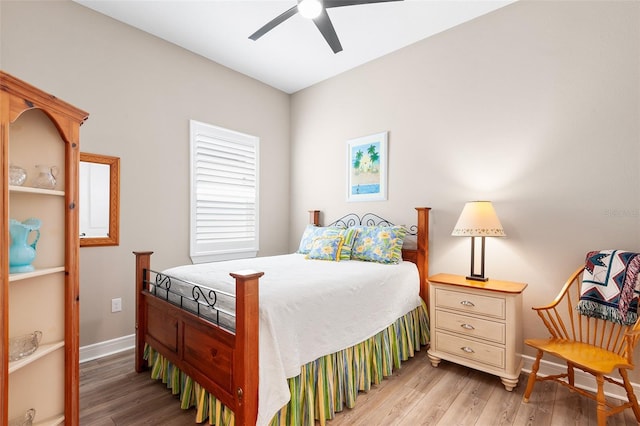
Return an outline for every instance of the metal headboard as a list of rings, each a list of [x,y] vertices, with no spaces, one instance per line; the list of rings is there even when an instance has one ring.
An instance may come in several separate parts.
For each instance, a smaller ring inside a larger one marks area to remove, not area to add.
[[[359,225],[364,226],[395,226],[395,224],[380,216],[372,213],[365,213],[362,217],[354,213],[349,213],[326,226],[333,226],[342,228],[346,228]],[[409,227],[402,225],[407,231],[407,235],[417,235],[417,225],[413,225]]]

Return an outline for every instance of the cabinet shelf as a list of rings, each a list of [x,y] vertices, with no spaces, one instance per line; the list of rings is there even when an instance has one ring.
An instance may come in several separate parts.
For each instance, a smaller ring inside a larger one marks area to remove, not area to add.
[[[48,268],[36,269],[35,271],[29,272],[10,274],[9,279],[10,282],[22,280],[46,275],[53,274],[66,271],[64,266],[60,266],[58,267],[52,267]]]
[[[64,347],[64,341],[54,342],[55,343],[43,344],[39,345],[38,349],[32,354],[21,359],[16,361],[9,362],[9,374],[10,374],[20,369],[55,351],[63,347]]]
[[[64,424],[65,419],[64,415],[59,415],[57,416],[48,418],[41,421],[37,421],[32,425],[37,426],[54,426]]]
[[[53,190],[31,187],[25,186],[21,186],[9,185],[9,192],[22,193],[39,194],[43,195],[64,196],[66,192],[58,190]]]
[[[60,414],[60,415],[53,416],[39,421],[36,421],[32,424],[35,426],[54,426],[64,424],[64,418],[65,420],[64,414]],[[36,418],[37,416],[37,410],[36,412]]]

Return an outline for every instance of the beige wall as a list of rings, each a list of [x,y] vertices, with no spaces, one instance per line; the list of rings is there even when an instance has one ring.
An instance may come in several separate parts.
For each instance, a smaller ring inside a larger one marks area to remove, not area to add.
[[[492,199],[508,237],[487,240],[487,277],[530,283],[524,296],[526,336],[546,335],[529,308],[549,301],[590,250],[613,248],[640,251],[640,2],[521,1],[292,95],[292,229],[290,247],[295,247],[309,208],[322,208],[330,221],[347,211],[380,212],[398,223],[415,223],[413,206],[432,206],[430,253],[431,272],[468,273],[470,264],[470,239],[449,236],[466,200]],[[389,198],[387,202],[345,203],[346,139],[389,130]]]
[[[121,226],[120,247],[81,248],[81,346],[134,334],[133,250],[155,250],[151,265],[160,268],[188,262],[189,198],[189,119],[195,119],[258,136],[261,140],[261,224],[260,239],[261,255],[280,254],[288,250],[289,172],[289,96],[277,90],[69,1],[17,2],[3,0],[0,5],[1,31],[0,59],[4,70],[89,112],[91,118],[81,127],[81,151],[121,156]],[[116,297],[123,298],[123,312],[112,314],[110,300]]]

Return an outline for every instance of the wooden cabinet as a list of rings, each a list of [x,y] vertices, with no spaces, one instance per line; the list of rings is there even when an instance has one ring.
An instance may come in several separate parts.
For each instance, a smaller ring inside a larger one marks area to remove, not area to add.
[[[522,293],[527,285],[520,283],[492,280],[484,282],[468,280],[462,276],[446,274],[439,274],[429,278],[430,286],[430,312],[431,344],[428,355],[433,366],[437,367],[439,363],[443,359],[499,376],[506,389],[511,392],[517,384],[522,364],[523,339],[522,334]]]
[[[78,261],[79,248],[78,209],[79,128],[88,114],[0,70],[0,169],[2,173],[2,222],[0,226],[0,352],[0,424],[7,424],[8,420],[21,416],[30,408],[36,409],[35,424],[53,425],[58,424],[77,425],[79,421],[79,306]],[[36,247],[36,257],[33,263],[34,271],[11,274],[9,269],[11,236],[9,224],[11,218],[21,222],[30,217],[41,219],[40,237]],[[42,331],[41,344],[36,352],[17,361],[9,361],[9,339],[37,331]],[[56,187],[52,189],[35,188],[36,165],[49,165],[58,168]],[[9,185],[10,164],[22,167],[27,173],[27,180],[21,185]]]

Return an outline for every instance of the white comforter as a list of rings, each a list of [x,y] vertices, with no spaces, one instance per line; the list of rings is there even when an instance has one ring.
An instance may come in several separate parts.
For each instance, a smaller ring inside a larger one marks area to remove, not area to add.
[[[301,254],[286,255],[182,266],[166,270],[166,274],[214,288],[235,293],[235,283],[228,273],[249,270],[265,272],[260,280],[259,367],[259,400],[258,425],[267,425],[277,411],[290,400],[287,378],[299,375],[301,366],[320,357],[354,345],[378,333],[397,319],[420,305],[418,271],[413,263],[405,262],[395,265],[386,265],[369,262],[353,261],[335,262],[305,259]]]

